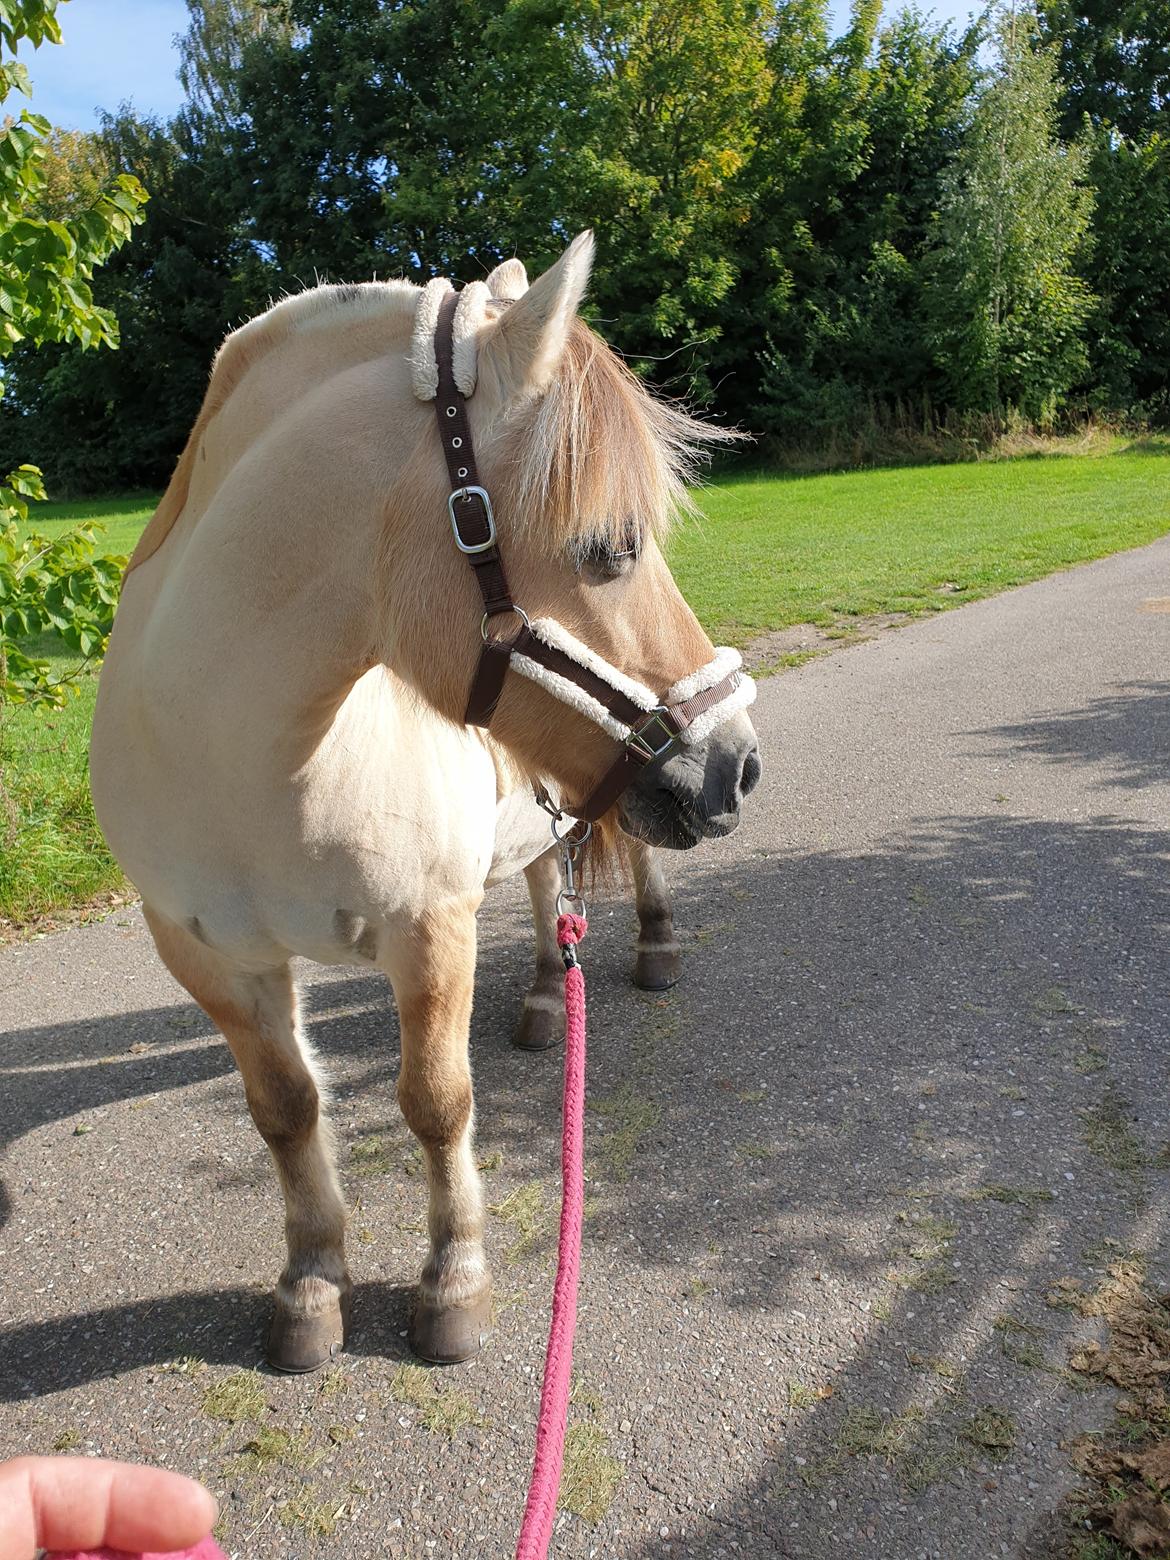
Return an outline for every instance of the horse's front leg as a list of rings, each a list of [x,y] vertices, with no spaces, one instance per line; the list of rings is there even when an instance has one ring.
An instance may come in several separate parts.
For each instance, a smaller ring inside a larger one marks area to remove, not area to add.
[[[179,926],[144,905],[144,912],[162,960],[224,1034],[242,1076],[249,1110],[276,1163],[286,1205],[287,1261],[276,1288],[275,1309],[266,1351],[269,1363],[279,1370],[303,1373],[324,1364],[342,1345],[352,1291],[344,1254],[345,1209],[335,1171],[332,1135],[323,1111],[322,1092],[311,1050],[300,1034],[295,989],[287,963],[262,972],[244,971]]]
[[[472,1150],[473,1102],[468,1050],[476,949],[477,895],[449,901],[425,913],[391,947],[388,963],[400,1015],[401,1063],[397,1095],[407,1124],[423,1146],[428,1178],[430,1251],[421,1276],[411,1328],[411,1346],[418,1356],[437,1363],[458,1363],[477,1352],[490,1326],[491,1280],[483,1248],[483,1209],[481,1185]]]
[[[674,932],[669,889],[656,853],[650,846],[631,838],[627,843],[635,885],[636,906],[639,922],[634,979],[635,984],[644,990],[665,990],[676,984],[681,975],[681,949]]]

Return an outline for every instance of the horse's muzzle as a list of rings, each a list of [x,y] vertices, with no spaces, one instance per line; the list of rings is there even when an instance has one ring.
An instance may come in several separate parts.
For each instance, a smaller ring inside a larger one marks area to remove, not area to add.
[[[619,806],[619,818],[624,831],[652,846],[687,850],[705,839],[727,836],[738,826],[742,801],[757,785],[762,769],[757,738],[747,715],[742,713],[719,728],[703,746],[683,747],[661,763],[649,766],[625,794]]]

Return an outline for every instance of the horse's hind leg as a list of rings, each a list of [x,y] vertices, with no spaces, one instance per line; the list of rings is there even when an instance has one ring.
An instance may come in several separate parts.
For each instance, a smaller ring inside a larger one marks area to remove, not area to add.
[[[477,895],[433,907],[389,946],[387,963],[398,1006],[401,1032],[401,1064],[397,1095],[407,1124],[423,1146],[428,1178],[430,1251],[422,1272],[410,1334],[412,1348],[420,1357],[436,1363],[455,1363],[477,1352],[490,1324],[491,1282],[482,1244],[483,1211],[480,1181],[472,1150],[473,1104],[468,1048],[475,961]]]
[[[351,1286],[344,1257],[345,1211],[336,1175],[331,1134],[322,1112],[322,1093],[310,1051],[298,1033],[296,993],[287,963],[261,973],[243,972],[185,930],[146,907],[146,918],[162,960],[224,1034],[242,1075],[249,1110],[275,1161],[285,1197],[288,1260],[276,1287],[275,1311],[267,1345],[268,1362],[280,1371],[308,1371],[326,1362],[342,1344]]]
[[[671,900],[664,873],[652,847],[631,838],[627,843],[635,885],[636,906],[639,922],[634,979],[636,985],[645,990],[665,990],[676,984],[681,975],[681,950],[673,929]]]
[[[556,901],[562,885],[561,868],[557,851],[551,848],[524,869],[532,906],[536,938],[537,956],[535,978],[524,998],[520,1022],[515,1035],[515,1045],[528,1050],[543,1050],[563,1043],[565,1031],[563,984],[564,971],[556,940]]]

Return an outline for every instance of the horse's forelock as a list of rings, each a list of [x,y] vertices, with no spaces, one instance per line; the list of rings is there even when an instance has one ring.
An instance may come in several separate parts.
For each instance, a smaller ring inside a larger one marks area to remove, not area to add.
[[[620,551],[629,546],[631,530],[661,538],[677,514],[694,509],[687,490],[715,445],[737,439],[735,433],[700,422],[648,390],[615,354],[582,320],[573,323],[557,374],[549,389],[524,411],[512,433],[504,479],[512,488],[507,509],[517,529],[536,529],[544,545],[558,549],[587,538]]]

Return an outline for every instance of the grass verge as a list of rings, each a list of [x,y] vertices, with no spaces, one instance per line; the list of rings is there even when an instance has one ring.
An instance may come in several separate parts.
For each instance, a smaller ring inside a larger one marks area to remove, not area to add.
[[[679,529],[669,555],[681,588],[714,639],[741,645],[762,634],[810,623],[847,639],[850,623],[872,617],[938,611],[1124,548],[1140,545],[1170,530],[1170,446],[1151,440],[1093,455],[1064,455],[968,464],[893,468],[800,478],[729,468],[701,497],[707,519]],[[14,710],[0,720],[0,936],[122,890],[125,884],[100,835],[89,798],[86,757],[97,680],[90,676],[65,711],[50,715]],[[37,507],[32,524],[50,535],[84,518],[106,525],[105,551],[129,553],[154,507],[150,494]],[[808,658],[801,653],[780,657],[777,667]]]

